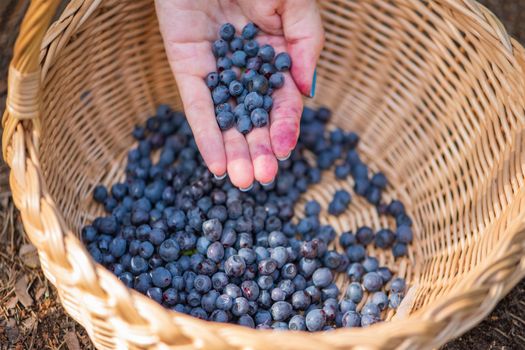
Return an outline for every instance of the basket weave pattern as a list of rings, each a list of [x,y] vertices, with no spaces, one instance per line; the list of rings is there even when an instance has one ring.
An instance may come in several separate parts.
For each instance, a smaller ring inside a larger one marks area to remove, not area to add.
[[[391,253],[369,250],[409,281],[411,288],[397,315],[387,315],[391,321],[365,329],[344,329],[326,333],[311,334],[249,330],[238,326],[209,323],[167,310],[139,293],[127,289],[108,271],[93,262],[76,236],[81,226],[102,212],[91,201],[92,186],[100,182],[109,184],[122,177],[126,153],[133,141],[129,134],[134,123],[143,122],[160,102],[181,108],[177,90],[165,56],[152,0],[72,0],[57,22],[47,28],[58,1],[34,0],[23,23],[10,70],[8,104],[2,123],[4,128],[2,151],[11,168],[10,183],[15,203],[20,210],[27,234],[37,248],[45,275],[56,287],[65,309],[85,327],[98,349],[159,349],[192,347],[210,349],[267,349],[270,344],[281,349],[418,348],[436,347],[472,327],[496,305],[497,301],[525,275],[525,52],[488,10],[472,0],[415,1],[356,0],[320,1],[326,33],[326,44],[318,68],[317,98],[307,103],[329,106],[334,112],[334,124],[348,130],[357,130],[363,138],[359,149],[374,170],[383,169],[393,185],[385,196],[402,199],[415,220],[416,239],[406,259],[394,263]],[[376,229],[390,223],[358,197],[348,213],[338,218],[322,217],[340,231],[366,224]],[[336,188],[353,186],[352,181],[338,181],[327,172],[321,184],[310,189],[304,199],[317,198],[325,207]],[[347,283],[344,276],[337,277],[340,287]]]

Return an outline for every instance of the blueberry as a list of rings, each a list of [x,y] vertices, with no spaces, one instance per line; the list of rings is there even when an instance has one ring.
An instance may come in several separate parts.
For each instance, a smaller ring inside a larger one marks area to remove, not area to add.
[[[243,297],[237,297],[233,302],[233,304],[231,310],[232,314],[236,316],[241,316],[247,314],[249,310],[249,304],[247,299]]]
[[[277,321],[272,323],[271,328],[275,330],[288,330],[288,324],[285,322],[279,321],[281,322]]]
[[[232,24],[228,23],[222,24],[219,30],[219,34],[220,38],[224,40],[229,42],[230,41],[234,38],[235,32],[235,28]]]
[[[341,234],[339,238],[339,244],[344,248],[346,248],[356,243],[356,236],[355,236],[350,232],[349,231]]]
[[[212,72],[208,73],[205,79],[206,84],[209,89],[213,89],[218,86],[219,82],[219,74],[216,72]]]
[[[105,186],[101,185],[97,185],[99,186],[96,186],[93,192],[93,197],[96,202],[103,204],[106,200],[108,197],[108,192]]]
[[[376,233],[375,238],[375,246],[379,248],[384,249],[391,247],[395,240],[395,236],[393,232],[391,230],[387,229],[381,229]]]
[[[323,259],[322,259],[324,266],[325,266],[331,269],[337,269],[339,266],[343,256],[334,251],[328,251],[323,255]]]
[[[249,82],[256,76],[259,74],[256,71],[248,69],[246,69],[241,76],[241,82],[247,87]]]
[[[243,315],[239,317],[238,322],[239,325],[244,326],[250,328],[255,328],[255,324],[253,318],[249,315]]]
[[[347,288],[345,297],[350,300],[356,304],[360,303],[363,297],[363,290],[360,283],[354,282],[353,282],[349,284]]]
[[[288,297],[292,295],[295,291],[295,286],[291,280],[284,279],[279,282],[278,287],[280,289],[285,293],[286,297]]]
[[[354,310],[350,310],[345,313],[342,318],[342,326],[345,327],[360,327],[361,325],[361,317],[358,312]]]
[[[310,311],[306,314],[306,316],[305,321],[307,329],[312,332],[316,331],[320,331],[324,326],[326,321],[326,317],[325,312],[321,309],[314,309]]]
[[[290,69],[291,67],[291,59],[289,55],[285,52],[283,52],[276,55],[274,63],[277,70],[280,71],[286,71]]]
[[[139,256],[133,256],[131,260],[130,269],[131,267],[131,272],[135,274],[139,274],[146,271],[148,267],[148,265],[145,259]]]
[[[292,305],[289,303],[285,301],[277,301],[277,302],[273,304],[270,310],[272,316],[275,321],[285,321],[291,316],[292,312]]]
[[[225,111],[219,113],[216,117],[217,122],[221,131],[225,131],[231,128],[235,125],[235,118],[233,114],[233,113]]]
[[[156,287],[152,287],[147,290],[146,295],[150,298],[154,300],[159,303],[163,302],[162,301],[162,291],[160,288]]]
[[[254,40],[249,40],[245,42],[244,45],[243,49],[246,53],[248,57],[254,57],[258,54],[259,50],[259,46],[257,42]]]
[[[150,258],[153,254],[155,250],[155,248],[152,243],[151,243],[148,241],[143,241],[145,242],[141,242],[139,249],[139,255],[144,258],[146,259]]]
[[[247,59],[246,66],[246,68],[251,70],[258,71],[260,68],[262,64],[262,60],[260,57],[256,56],[255,57],[251,57]]]
[[[372,303],[368,303],[362,308],[361,313],[364,317],[364,315],[368,315],[372,316],[379,317],[381,311],[379,307],[376,304]]]
[[[407,225],[402,225],[397,227],[396,234],[396,241],[400,243],[410,244],[411,243],[413,239],[413,235],[411,227]]]
[[[401,303],[401,302],[403,298],[403,294],[402,293],[398,293],[392,292],[394,293],[390,293],[389,300],[389,306],[394,309],[397,309]]]
[[[196,291],[203,294],[209,292],[212,286],[211,278],[205,275],[199,275],[195,278],[194,283],[194,287]]]
[[[212,51],[216,58],[217,57],[223,57],[227,54],[228,50],[228,44],[225,40],[221,39],[217,39],[219,40],[214,41],[212,45]]]
[[[240,297],[242,294],[241,288],[237,285],[232,283],[228,283],[224,289],[224,293],[229,296],[233,299]]]
[[[266,77],[268,79],[270,79],[273,74],[277,71],[274,65],[270,63],[263,63],[261,66],[260,70],[259,68],[259,73]]]
[[[151,276],[152,282],[155,286],[160,288],[164,288],[170,285],[171,283],[172,277],[169,271],[163,267],[157,267],[151,272]]]
[[[330,270],[330,269],[324,267],[316,270],[315,271],[312,276],[312,280],[315,286],[319,288],[323,288],[326,287],[332,282],[333,276]]]
[[[134,284],[133,288],[142,293],[146,293],[148,289],[152,287],[152,280],[150,275],[146,273],[142,273],[135,277]]]
[[[256,301],[259,295],[259,287],[257,283],[252,280],[247,280],[242,282],[241,286],[241,290],[243,295],[246,299],[250,301]]]
[[[375,186],[380,189],[385,189],[387,185],[387,179],[385,175],[381,172],[376,172],[372,177],[370,181],[373,186]]]
[[[403,293],[406,287],[406,283],[404,279],[400,278],[395,278],[391,283],[390,290],[395,293]]]
[[[347,248],[346,252],[351,262],[358,262],[364,259],[366,252],[365,247],[359,244],[355,244]]]
[[[335,167],[335,174],[336,178],[341,179],[345,179],[349,176],[350,172],[350,165],[345,163],[346,164],[341,164]]]
[[[271,299],[274,301],[282,301],[286,299],[286,294],[281,288],[277,287],[271,290]]]
[[[227,275],[230,276],[235,277],[239,277],[243,275],[246,269],[246,264],[244,260],[241,256],[237,255],[233,255],[226,260],[224,264],[224,268]]]
[[[284,84],[284,75],[280,72],[276,72],[271,75],[269,79],[269,86],[274,89],[278,89],[282,87]]]
[[[201,306],[206,312],[210,313],[212,312],[216,309],[215,304],[219,294],[216,290],[212,290],[202,296],[201,301]]]
[[[294,315],[290,320],[288,323],[288,327],[290,330],[299,331],[305,331],[306,329],[306,324],[305,317],[302,315]]]
[[[230,51],[234,53],[239,51],[243,49],[244,42],[242,38],[237,36],[236,36],[229,42]]]
[[[257,34],[259,30],[259,29],[254,23],[250,22],[247,24],[246,24],[242,30],[242,37],[247,40],[250,40],[254,38]]]
[[[348,299],[344,299],[342,300],[341,301],[339,307],[342,313],[345,313],[349,311],[356,311],[356,303]]]
[[[371,228],[366,226],[361,226],[356,232],[356,238],[358,242],[366,246],[372,242],[374,238],[374,234],[372,229]]]
[[[237,77],[236,73],[232,70],[230,69],[226,69],[221,72],[219,76],[220,78],[220,82],[227,87],[234,81],[235,81]]]
[[[251,92],[247,94],[245,99],[244,100],[244,105],[248,112],[252,112],[254,110],[263,106],[264,101],[263,96],[256,92]],[[252,120],[253,122],[253,117]]]
[[[365,289],[371,292],[375,292],[381,289],[383,285],[383,281],[381,277],[378,273],[374,272],[367,272],[363,277],[363,285]]]
[[[124,255],[126,251],[127,243],[128,242],[124,239],[119,237],[115,237],[111,242],[109,246],[109,252],[116,258],[118,258]]]
[[[236,119],[237,120],[236,125],[236,129],[241,133],[245,135],[251,131],[253,127],[253,125],[251,119],[249,115],[244,115]]]
[[[274,259],[268,258],[269,259],[264,259],[258,262],[258,268],[259,274],[264,275],[271,275],[277,268],[277,263]]]
[[[370,257],[367,257],[363,260],[362,265],[365,271],[368,272],[375,272],[377,271],[379,267],[379,263],[377,259],[369,256]]]
[[[347,209],[348,205],[343,202],[342,201],[335,198],[329,203],[328,209],[328,213],[335,216],[341,215]]]
[[[211,314],[209,318],[209,320],[216,322],[220,322],[224,323],[228,322],[229,318],[228,314],[225,311],[216,309]]]
[[[97,231],[93,226],[89,225],[82,228],[82,239],[84,242],[85,243],[90,243],[94,241],[97,236]]]
[[[268,91],[269,85],[269,81],[262,75],[256,75],[249,82],[248,80],[247,87],[249,92],[256,92],[262,95],[265,95]]]
[[[212,242],[218,241],[221,237],[223,230],[221,222],[217,219],[216,218],[208,220],[207,220],[202,223],[202,230],[204,237],[205,237]]]
[[[180,250],[179,244],[173,239],[166,239],[159,247],[159,254],[162,259],[167,262],[174,261],[178,258]]]
[[[269,246],[273,248],[278,247],[282,247],[288,244],[288,238],[280,231],[273,231],[269,233],[268,240]]]
[[[376,305],[378,306],[381,311],[386,309],[387,308],[389,304],[389,300],[387,296],[384,292],[380,291],[373,294],[371,302]]]
[[[302,275],[307,278],[313,275],[314,271],[319,267],[319,263],[316,259],[302,258],[301,258],[299,262],[299,270]]]
[[[389,214],[393,216],[393,217],[397,217],[403,214],[405,214],[405,208],[403,204],[403,203],[398,200],[392,200],[388,206],[387,211],[388,209]]]
[[[264,324],[269,325],[272,321],[272,317],[270,312],[266,310],[263,310],[259,309],[256,313],[254,317],[255,321],[255,324],[258,325]]]
[[[267,111],[262,108],[256,108],[251,112],[251,116],[250,116],[253,126],[257,128],[263,127],[269,124],[269,116]]]
[[[122,272],[118,277],[128,288],[132,288],[133,286],[133,275],[129,272]]]
[[[233,80],[229,85],[229,91],[230,95],[235,97],[241,95],[244,89],[244,88],[243,84],[236,80]]]
[[[396,217],[396,225],[399,226],[412,226],[413,222],[411,218],[411,217],[406,214],[400,214],[400,215]]]
[[[378,187],[374,186],[369,186],[367,189],[366,194],[365,194],[368,201],[368,202],[377,206],[379,203],[381,199],[381,191]]]
[[[322,294],[320,290],[316,287],[313,284],[305,289],[305,292],[310,296],[311,300],[312,303],[316,303],[320,301],[322,296]]]
[[[107,217],[102,217],[98,222],[97,228],[100,233],[109,235],[113,235],[117,233],[118,227],[118,223],[115,217],[111,216]]]
[[[228,103],[222,103],[215,106],[215,113],[218,114],[224,111],[228,112],[232,112],[232,109],[230,104]]]
[[[227,87],[223,85],[219,85],[212,90],[212,98],[215,105],[227,102],[230,97],[229,91]]]
[[[408,254],[408,249],[406,244],[402,243],[395,243],[392,248],[392,253],[395,258],[396,258],[409,255]]]
[[[293,293],[291,301],[294,308],[294,309],[299,310],[304,310],[309,306],[311,302],[311,297],[306,291],[300,290]]]
[[[369,183],[368,179],[363,179],[357,178],[359,179],[355,179],[354,190],[358,195],[365,196],[367,192],[369,187]]]

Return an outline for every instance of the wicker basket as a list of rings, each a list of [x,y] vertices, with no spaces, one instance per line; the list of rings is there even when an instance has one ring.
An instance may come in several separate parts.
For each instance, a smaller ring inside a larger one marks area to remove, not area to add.
[[[60,17],[45,33],[58,0],[33,0],[22,26],[9,76],[8,107],[3,119],[3,155],[11,167],[10,183],[16,206],[20,209],[27,234],[38,250],[45,276],[56,286],[62,303],[70,315],[84,326],[98,348],[162,349],[173,348],[236,349],[322,349],[429,348],[439,346],[478,323],[525,274],[525,52],[521,46],[509,37],[496,18],[476,1],[357,0],[321,1],[327,42],[318,67],[318,95],[311,103],[327,105],[335,111],[334,123],[346,129],[357,130],[362,136],[361,151],[373,167],[385,170],[393,185],[386,195],[403,199],[415,221],[416,239],[407,259],[394,264],[391,254],[378,252],[380,260],[408,279],[411,287],[403,304],[391,321],[363,329],[345,329],[315,334],[250,330],[239,326],[207,322],[167,310],[142,295],[128,289],[107,270],[95,264],[77,238],[80,227],[101,211],[92,203],[90,192],[97,182],[110,183],[122,177],[126,152],[133,142],[129,132],[135,123],[143,121],[159,102],[180,106],[177,90],[166,59],[152,0],[72,0]],[[376,228],[386,224],[364,200],[357,200],[348,214],[338,219],[324,217],[340,230],[366,224]],[[305,197],[315,197],[325,204],[337,186],[352,187],[352,182],[337,182],[327,173],[321,186],[314,187]],[[344,276],[337,277],[340,285],[347,283]]]

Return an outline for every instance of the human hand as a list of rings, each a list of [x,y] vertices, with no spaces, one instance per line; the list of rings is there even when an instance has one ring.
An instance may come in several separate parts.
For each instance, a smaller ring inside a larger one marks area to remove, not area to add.
[[[202,156],[210,171],[218,177],[228,173],[233,184],[242,189],[249,188],[255,179],[263,184],[272,182],[277,172],[277,159],[286,159],[296,145],[302,108],[301,94],[312,97],[315,91],[315,67],[325,39],[319,11],[314,0],[271,0],[261,1],[239,0],[156,0],[156,9],[168,59],[176,80],[187,118]],[[292,59],[291,72],[285,72],[285,84],[272,95],[274,103],[270,115],[270,125],[262,128],[255,128],[245,136],[233,128],[222,133],[216,122],[213,103],[204,79],[208,73],[216,70],[216,60],[212,53],[211,43],[218,38],[219,27],[228,21],[236,27],[238,36],[244,25],[251,21],[262,30],[256,38],[260,45],[271,44],[277,53],[288,52]]]

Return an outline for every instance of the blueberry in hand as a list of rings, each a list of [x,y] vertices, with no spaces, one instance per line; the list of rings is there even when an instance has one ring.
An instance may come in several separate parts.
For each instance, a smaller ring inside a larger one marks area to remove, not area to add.
[[[247,61],[247,56],[245,52],[241,50],[234,52],[231,57],[232,63],[233,65],[237,67],[242,68],[246,67]]]
[[[269,86],[274,89],[278,89],[282,87],[284,84],[284,75],[280,72],[276,72],[271,75],[269,79]]]
[[[271,63],[273,60],[275,56],[275,51],[273,47],[270,45],[266,44],[262,46],[261,46],[258,54],[260,58],[261,58],[263,62]]]
[[[220,85],[213,89],[212,94],[212,98],[215,105],[216,105],[227,102],[230,97],[229,91],[227,86],[222,85]]]
[[[242,94],[244,88],[243,84],[236,80],[233,80],[229,85],[229,92],[231,96],[236,97]]]
[[[242,29],[242,37],[247,40],[250,40],[254,38],[257,34],[259,30],[259,29],[254,23],[250,22]]]
[[[259,128],[268,125],[269,121],[269,116],[267,111],[262,108],[255,108],[251,113],[251,119],[253,126]]]
[[[251,131],[253,127],[250,116],[248,115],[241,115],[243,116],[237,118],[236,127],[239,132],[245,135]]]
[[[261,108],[263,105],[264,101],[263,96],[256,92],[251,92],[246,95],[246,96],[244,100],[244,105],[246,109],[250,112],[257,108]]]
[[[245,42],[244,45],[243,49],[246,53],[248,57],[254,57],[258,54],[259,50],[259,44],[254,40],[249,40]]]
[[[234,53],[238,51],[243,49],[244,42],[242,38],[240,37],[235,37],[229,42],[230,51]],[[232,56],[233,58],[233,55]]]
[[[225,40],[221,39],[217,39],[219,40],[214,41],[212,45],[212,51],[216,58],[217,57],[223,57],[227,54],[228,50],[228,44]]]
[[[274,61],[275,66],[278,71],[286,71],[290,69],[291,67],[291,59],[287,52],[283,52],[276,55],[275,59],[275,63]]]
[[[209,72],[205,79],[206,84],[209,89],[214,89],[219,83],[219,74],[216,72]]]
[[[228,23],[222,24],[219,30],[219,35],[221,38],[222,39],[226,41],[230,41],[234,38],[235,32],[235,28],[232,24]]]

